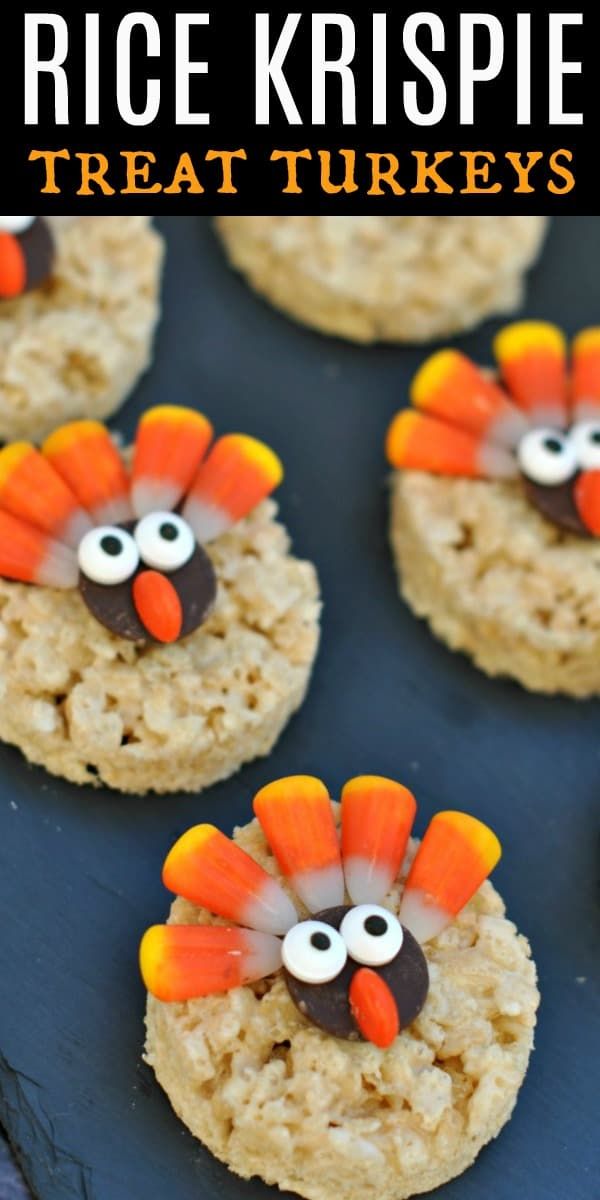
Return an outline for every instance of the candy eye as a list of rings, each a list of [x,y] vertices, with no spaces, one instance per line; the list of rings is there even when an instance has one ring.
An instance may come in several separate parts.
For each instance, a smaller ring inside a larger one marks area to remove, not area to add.
[[[595,470],[600,469],[600,421],[583,421],[576,424],[571,431],[569,439],[574,449],[579,467],[583,470]]]
[[[196,544],[194,535],[188,523],[178,515],[170,512],[158,512],[149,514],[140,520],[135,530],[135,539],[141,558],[147,566],[164,571],[172,571],[182,567],[193,555]]]
[[[0,230],[4,232],[18,235],[26,231],[32,225],[36,218],[32,216],[0,216]]]
[[[389,962],[397,956],[403,944],[403,932],[401,924],[395,916],[386,909],[376,905],[364,904],[355,907],[348,912],[341,923],[340,931],[350,956],[359,963],[372,966],[382,965]]]
[[[86,577],[98,584],[113,585],[121,583],[133,576],[139,566],[139,553],[133,537],[126,531],[118,527],[104,526],[92,530],[86,534],[79,545],[78,556],[80,569]]]
[[[517,454],[520,468],[524,475],[535,483],[546,486],[554,486],[564,483],[576,473],[578,466],[576,451],[570,439],[558,431],[549,427],[532,430],[523,436],[519,444]]]
[[[297,979],[306,983],[322,984],[332,980],[340,974],[347,960],[347,951],[345,943],[339,932],[333,927],[323,922],[312,920],[307,920],[296,925],[287,934],[283,942],[282,952],[284,967]]]

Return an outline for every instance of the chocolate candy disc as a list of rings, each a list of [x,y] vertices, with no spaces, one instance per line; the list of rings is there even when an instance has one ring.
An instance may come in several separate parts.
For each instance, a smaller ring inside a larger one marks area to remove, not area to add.
[[[32,225],[21,234],[19,238],[25,259],[26,269],[26,290],[32,290],[41,285],[51,275],[55,254],[54,241],[48,223],[44,218],[37,217]]]
[[[95,618],[117,636],[136,641],[154,641],[141,621],[134,604],[133,591],[135,579],[149,568],[141,562],[133,575],[120,584],[108,585],[94,582],[81,571],[79,577],[79,590],[86,605]],[[169,573],[166,577],[175,589],[181,603],[183,621],[179,638],[188,636],[205,622],[215,602],[217,587],[216,577],[210,558],[200,546],[196,545],[193,555],[180,569]],[[122,527],[130,532],[136,527],[133,523]]]
[[[349,991],[352,978],[362,965],[349,957],[339,975],[330,982],[319,984],[301,982],[284,967],[283,972],[289,992],[294,1002],[303,1015],[324,1031],[336,1037],[352,1040],[363,1040],[350,1010]],[[403,927],[403,943],[399,954],[389,963],[372,969],[384,979],[393,995],[398,1008],[401,1029],[411,1024],[423,1007],[428,993],[429,979],[427,964],[423,951],[408,929]],[[314,919],[339,930],[344,917],[353,906],[339,906],[314,914]]]
[[[523,481],[526,494],[531,504],[548,520],[559,528],[576,535],[588,538],[592,536],[580,518],[574,499],[575,485],[578,477],[577,473],[565,483],[554,486],[547,486],[539,484],[523,475]]]

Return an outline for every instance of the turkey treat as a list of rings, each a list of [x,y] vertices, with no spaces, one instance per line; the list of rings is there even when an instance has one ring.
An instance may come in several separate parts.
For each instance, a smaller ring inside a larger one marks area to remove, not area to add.
[[[429,359],[415,376],[411,396],[413,408],[399,412],[388,431],[387,456],[395,471],[392,481],[391,538],[402,594],[410,605],[452,649],[466,651],[487,674],[512,676],[530,690],[583,697],[600,692],[600,328],[585,329],[574,340],[569,370],[565,337],[554,325],[529,320],[502,329],[494,344],[500,379],[482,371],[456,350],[443,350]]]
[[[28,759],[76,783],[104,784],[128,792],[198,790],[233,773],[246,761],[268,752],[305,694],[318,643],[320,603],[314,567],[291,556],[286,530],[275,520],[276,506],[267,498],[283,477],[281,463],[266,445],[244,434],[228,434],[211,443],[213,430],[206,417],[189,409],[166,405],[148,411],[140,421],[133,455],[120,453],[103,424],[85,419],[56,429],[39,451],[29,442],[14,442],[0,451],[0,738],[21,748]]]
[[[151,927],[141,941],[141,971],[148,990],[146,1058],[182,1121],[219,1158],[242,1177],[255,1176],[313,1200],[400,1200],[435,1187],[465,1170],[510,1117],[527,1068],[539,997],[528,942],[505,917],[502,899],[486,879],[501,854],[494,833],[471,815],[450,810],[433,817],[420,845],[409,838],[417,807],[410,791],[394,781],[374,776],[357,777],[344,786],[340,805],[331,803],[326,787],[315,777],[295,776],[266,785],[254,798],[255,819],[228,838],[212,825],[199,825],[182,835],[166,859],[162,880],[175,895],[168,924]]]
[[[513,311],[522,300],[525,272],[538,255],[548,222],[537,216],[463,217],[325,216],[279,217],[218,217],[217,228],[230,259],[257,291],[290,316],[323,332],[359,342],[422,342],[471,328],[489,315]]]
[[[81,417],[105,418],[118,408],[149,364],[154,330],[159,314],[159,288],[164,242],[144,216],[70,218],[0,217],[0,441],[18,437],[45,437],[59,422]]]

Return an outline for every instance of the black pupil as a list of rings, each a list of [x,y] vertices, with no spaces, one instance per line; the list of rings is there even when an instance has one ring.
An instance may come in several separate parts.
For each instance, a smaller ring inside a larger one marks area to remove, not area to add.
[[[173,522],[165,522],[160,527],[160,535],[162,539],[168,542],[173,542],[179,537],[179,531]]]
[[[100,545],[102,550],[108,555],[112,557],[117,557],[123,552],[123,544],[120,538],[114,535],[106,535],[101,540]]]
[[[554,454],[562,453],[564,447],[562,442],[557,438],[549,437],[544,440],[545,449]]]
[[[372,936],[379,937],[385,934],[388,929],[387,921],[382,917],[378,915],[372,915],[367,917],[364,923],[365,931]]]
[[[331,941],[329,937],[325,932],[318,931],[311,934],[311,944],[316,950],[325,951],[329,949],[331,945]]]
[[[590,441],[596,444],[600,444],[600,429],[591,432],[590,437]]]

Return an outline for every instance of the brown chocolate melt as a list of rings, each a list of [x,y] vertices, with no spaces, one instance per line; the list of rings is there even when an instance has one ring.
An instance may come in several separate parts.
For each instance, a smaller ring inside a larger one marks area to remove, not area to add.
[[[150,642],[154,640],[139,619],[133,600],[133,584],[137,575],[149,569],[141,562],[139,568],[131,578],[118,585],[104,585],[95,583],[81,572],[79,579],[79,590],[86,605],[94,617],[114,634],[128,640]],[[180,638],[188,636],[205,622],[216,600],[217,584],[215,573],[210,558],[198,544],[191,559],[181,568],[173,572],[165,573],[177,592],[181,601],[183,613],[183,623]]]
[[[291,998],[303,1015],[324,1031],[334,1036],[350,1040],[363,1040],[350,1010],[349,991],[351,980],[362,965],[349,957],[342,971],[336,978],[325,984],[310,984],[298,980],[284,967],[283,972]],[[410,932],[403,926],[404,941],[400,952],[390,963],[371,968],[384,979],[395,998],[399,1013],[401,1029],[409,1026],[423,1008],[429,988],[429,977],[426,959],[420,946]],[[339,906],[314,914],[314,919],[325,923],[339,930],[343,919],[352,906]]]
[[[534,507],[548,520],[559,528],[582,537],[589,538],[590,534],[581,520],[575,503],[574,494],[578,473],[564,484],[553,486],[545,486],[536,483],[525,476],[522,477],[526,495]]]
[[[20,243],[25,257],[26,269],[26,290],[32,290],[44,283],[52,273],[55,255],[55,245],[48,223],[43,217],[37,217],[32,225],[19,236]]]

